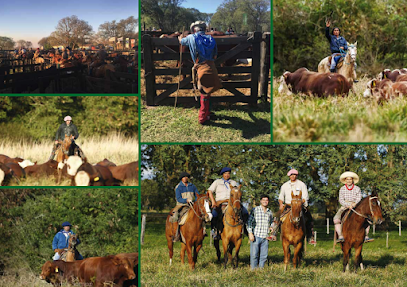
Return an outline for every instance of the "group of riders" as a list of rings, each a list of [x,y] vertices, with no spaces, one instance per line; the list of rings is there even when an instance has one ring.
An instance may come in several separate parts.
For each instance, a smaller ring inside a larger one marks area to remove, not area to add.
[[[299,172],[295,169],[291,169],[287,174],[290,179],[281,186],[280,192],[278,200],[279,204],[279,216],[283,217],[290,210],[291,206],[292,194],[297,195],[302,194],[302,212],[305,223],[305,232],[309,244],[316,244],[313,227],[314,223],[308,203],[309,199],[308,189],[305,183],[298,179]],[[225,166],[220,172],[221,177],[215,180],[208,189],[209,198],[212,204],[211,217],[211,234],[215,240],[220,240],[221,226],[220,221],[222,215],[222,211],[219,206],[230,198],[231,187],[237,187],[237,182],[231,179],[231,168]],[[276,241],[276,237],[278,230],[280,220],[272,215],[271,211],[267,207],[269,200],[268,195],[263,195],[260,199],[261,206],[253,208],[250,215],[247,209],[242,204],[241,211],[241,223],[246,225],[252,245],[255,241],[255,232],[253,235],[253,229],[258,228],[263,224],[268,235],[261,239],[271,241]],[[344,242],[344,238],[342,234],[342,228],[341,217],[344,211],[353,209],[362,199],[361,189],[355,185],[359,181],[359,177],[356,173],[348,171],[343,173],[340,177],[340,181],[344,184],[339,191],[339,199],[340,207],[334,217],[335,230],[338,235],[337,242]],[[175,188],[175,192],[177,203],[169,220],[174,223],[178,221],[180,210],[196,201],[199,193],[194,184],[189,181],[190,175],[186,172],[180,173],[180,181]],[[267,220],[260,222],[252,223],[259,216],[255,213],[268,214]],[[369,228],[367,228],[365,234],[365,243],[374,240],[368,236]],[[260,262],[260,266],[264,266],[264,262]]]

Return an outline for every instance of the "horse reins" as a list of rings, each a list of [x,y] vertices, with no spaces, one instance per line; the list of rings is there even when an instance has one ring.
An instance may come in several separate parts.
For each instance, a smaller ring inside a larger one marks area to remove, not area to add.
[[[229,215],[229,217],[230,217],[236,221],[239,221],[239,220],[241,217],[241,208],[239,209],[235,208],[234,205],[237,202],[242,202],[238,199],[235,199],[231,205],[234,212],[238,217],[238,219],[236,220],[233,216]],[[224,218],[227,225],[231,227],[236,227],[242,225],[244,224],[242,223],[240,223],[233,225],[228,222],[226,216],[228,215],[227,210],[226,210]],[[229,200],[230,202],[230,199]]]
[[[358,212],[353,208],[350,209],[356,214],[366,219],[369,223],[370,224],[374,223],[369,219],[369,217],[359,213],[360,212]],[[372,208],[371,201],[373,199],[377,199],[378,197],[376,196],[374,197],[370,197],[369,200],[369,206],[372,218],[374,217],[374,213]]]
[[[206,195],[205,197],[203,197],[197,200],[199,210],[202,215],[202,216],[198,215],[193,206],[193,203],[191,202],[189,202],[189,204],[191,208],[195,214],[199,219],[203,221],[205,218],[205,216],[203,215],[204,213],[201,208],[199,204],[199,201],[203,199],[207,199]]]
[[[293,222],[292,216],[293,218],[292,211],[293,209],[291,205],[290,213],[289,216],[290,222],[296,225],[298,225],[300,220],[295,222]],[[302,206],[301,208],[300,214],[299,218],[302,218],[303,217]],[[294,201],[298,201],[302,202],[302,199],[292,199],[291,202]]]

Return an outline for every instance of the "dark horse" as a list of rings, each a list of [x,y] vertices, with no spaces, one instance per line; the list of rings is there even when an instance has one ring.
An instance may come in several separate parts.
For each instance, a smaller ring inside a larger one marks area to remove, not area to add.
[[[238,268],[238,256],[242,241],[243,227],[241,209],[241,199],[242,195],[241,186],[237,187],[230,185],[230,197],[222,221],[223,225],[223,229],[221,235],[222,242],[224,254],[224,267],[226,268],[227,263],[229,258],[234,268]],[[219,248],[219,240],[214,240],[214,245],[217,253],[218,261],[220,261],[221,254]],[[232,257],[232,252],[235,247],[235,255],[236,256]]]
[[[303,253],[305,234],[305,222],[304,217],[302,211],[302,192],[300,191],[299,195],[295,195],[291,191],[291,209],[288,214],[287,217],[281,226],[282,239],[282,243],[284,252],[284,271],[286,271],[290,260],[290,250],[289,246],[292,245],[294,246],[294,253],[293,262],[294,270],[299,265],[302,257]]]
[[[193,270],[197,261],[198,252],[201,249],[204,236],[203,230],[204,226],[204,222],[210,220],[208,215],[209,209],[209,203],[207,195],[199,195],[197,200],[189,210],[188,213],[188,217],[184,225],[180,226],[179,232],[185,240],[181,239],[182,248],[181,249],[181,263],[184,264],[185,250],[187,251],[188,261],[190,269]],[[172,223],[169,220],[172,214],[172,210],[166,219],[166,235],[169,252],[170,266],[172,262],[173,252],[173,240],[178,228],[178,222]],[[192,256],[192,248],[194,248],[194,253]]]
[[[379,201],[377,195],[372,195],[363,199],[357,204],[355,208],[351,210],[347,218],[343,223],[342,230],[343,230],[344,242],[342,242],[343,260],[343,270],[344,272],[349,269],[349,260],[352,246],[355,250],[355,272],[359,265],[362,271],[364,269],[362,261],[362,251],[365,235],[365,230],[370,223],[376,224],[380,224],[384,221]]]

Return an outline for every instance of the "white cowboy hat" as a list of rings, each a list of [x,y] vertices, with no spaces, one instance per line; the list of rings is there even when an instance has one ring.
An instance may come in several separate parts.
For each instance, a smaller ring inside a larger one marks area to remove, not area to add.
[[[340,181],[344,184],[346,184],[346,178],[350,177],[353,178],[353,182],[354,184],[358,183],[359,179],[359,177],[356,173],[348,171],[346,172],[344,172],[340,177]]]
[[[190,31],[194,32],[193,31],[194,27],[199,26],[203,27],[205,30],[206,26],[206,23],[203,21],[197,21],[193,23],[190,25]]]

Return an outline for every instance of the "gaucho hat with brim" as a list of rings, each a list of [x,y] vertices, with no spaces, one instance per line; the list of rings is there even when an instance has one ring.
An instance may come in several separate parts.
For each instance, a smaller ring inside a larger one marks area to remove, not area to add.
[[[203,28],[204,30],[206,27],[206,23],[203,21],[197,21],[193,23],[190,26],[190,31],[194,32],[193,31],[194,27],[198,26]]]
[[[358,183],[359,179],[359,177],[356,173],[348,171],[346,172],[344,172],[340,177],[340,181],[344,184],[346,184],[346,178],[350,177],[353,178],[353,182],[354,184]]]

